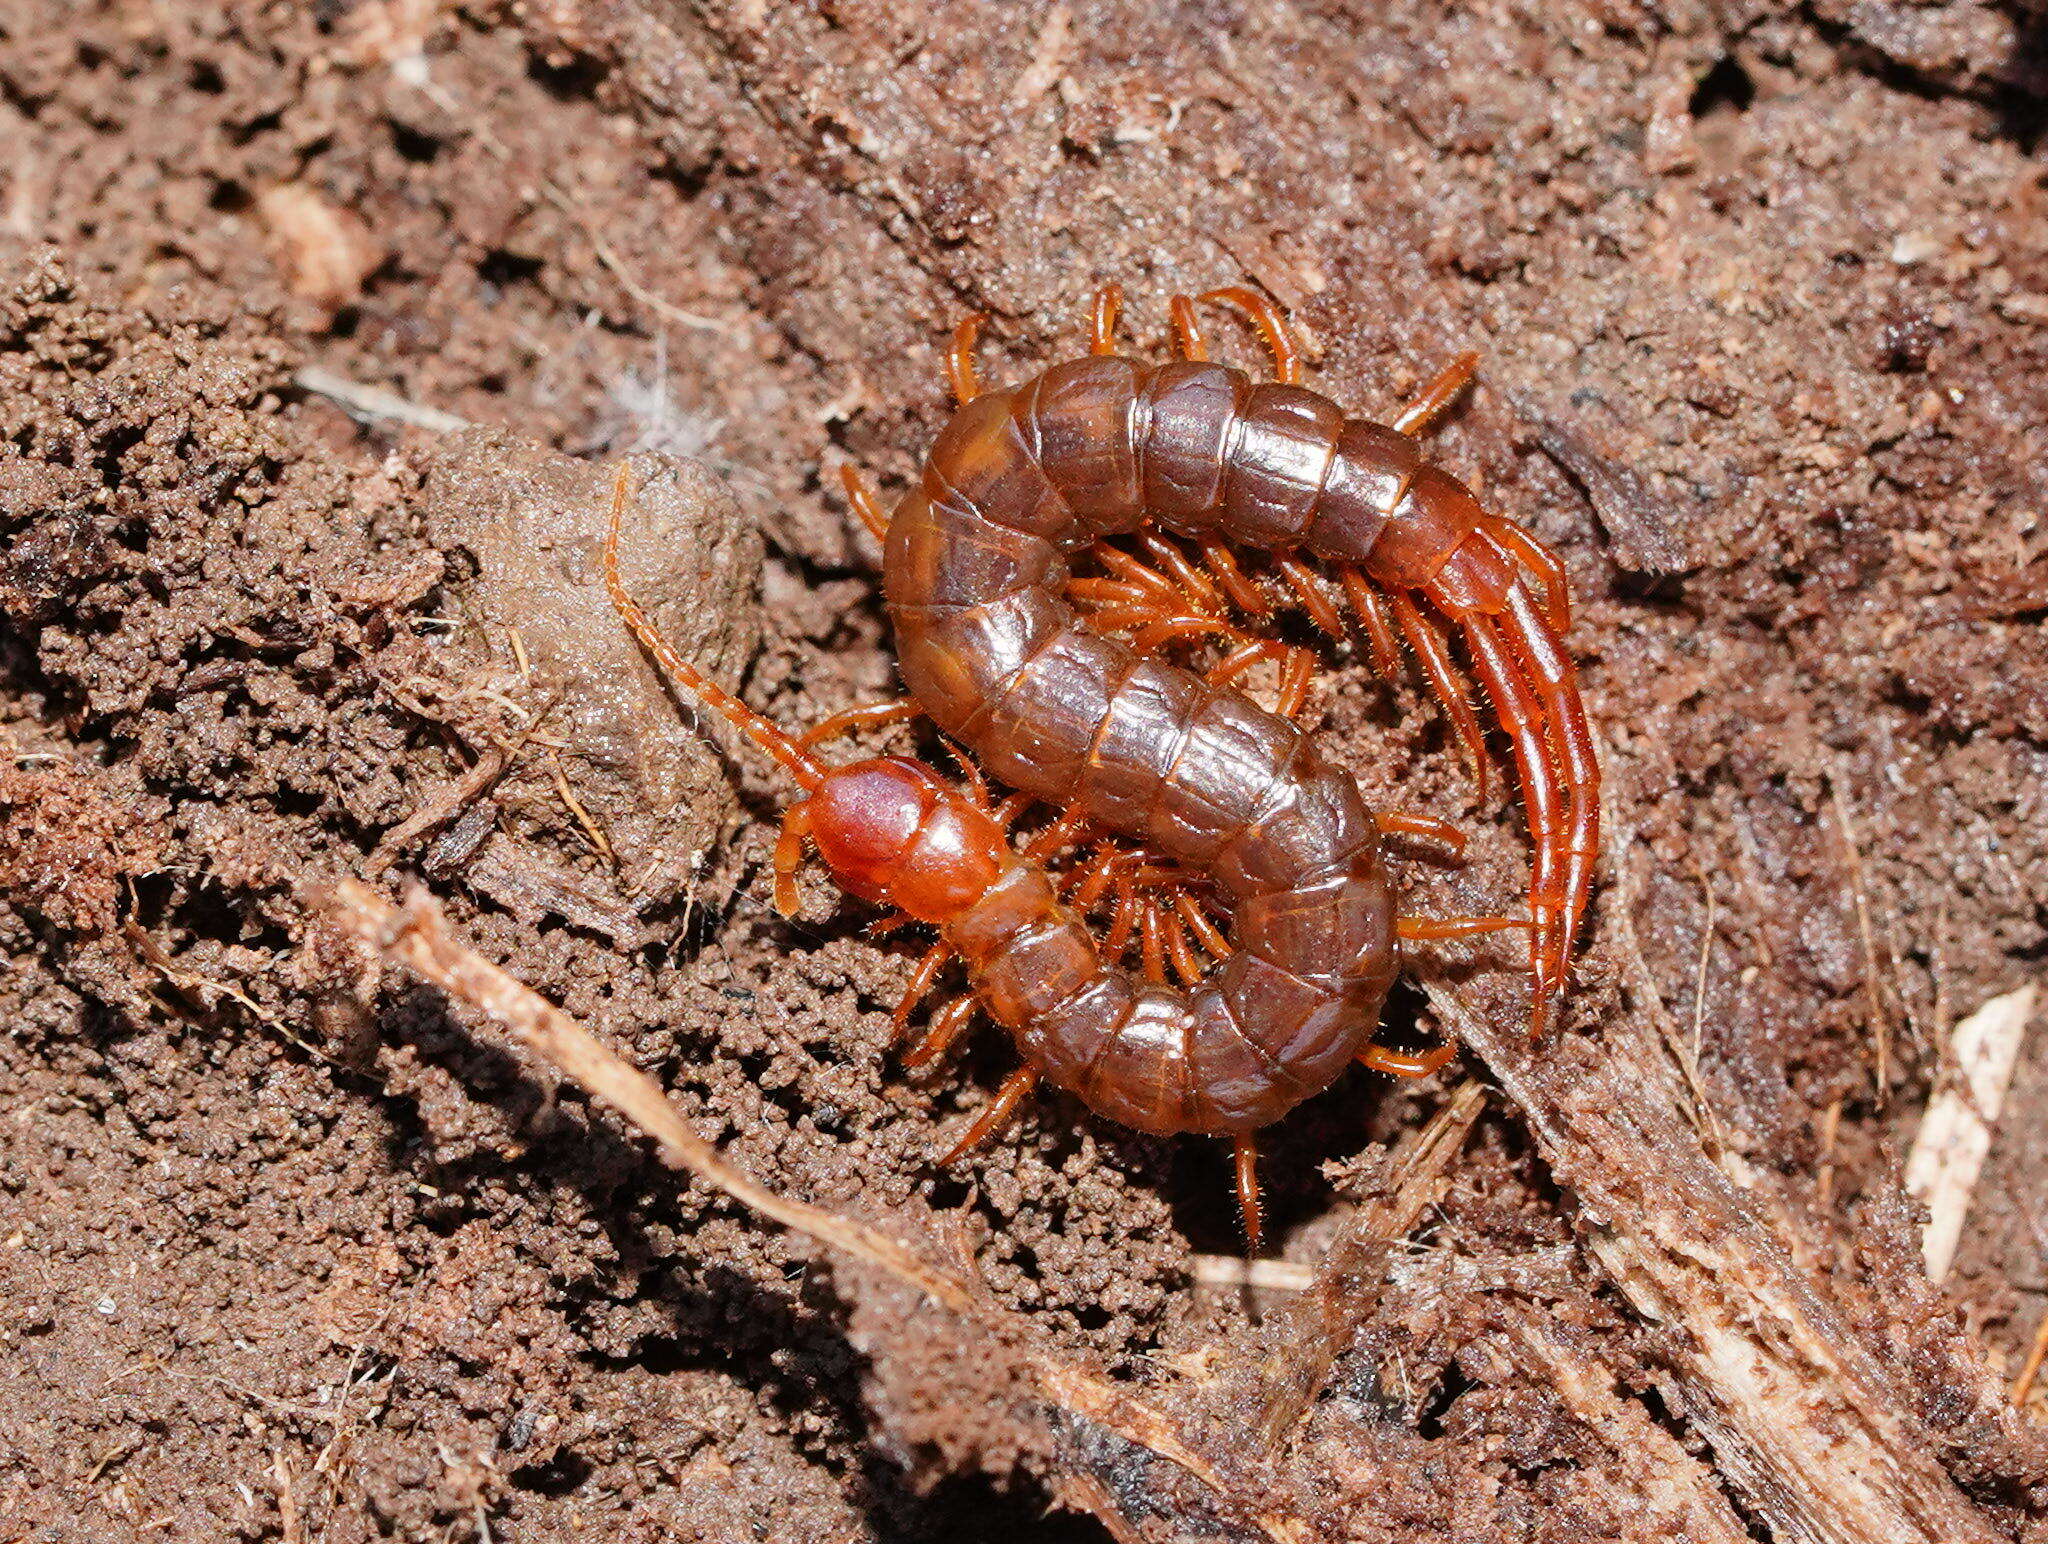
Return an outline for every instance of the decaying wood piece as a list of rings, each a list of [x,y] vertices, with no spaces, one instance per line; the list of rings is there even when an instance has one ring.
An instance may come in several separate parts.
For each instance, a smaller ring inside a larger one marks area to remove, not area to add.
[[[1376,1305],[1392,1247],[1416,1228],[1429,1207],[1441,1200],[1448,1186],[1447,1173],[1485,1104],[1485,1089],[1475,1082],[1466,1082],[1429,1124],[1406,1137],[1390,1158],[1388,1190],[1360,1210],[1330,1246],[1309,1290],[1277,1315],[1272,1351],[1252,1371],[1253,1433],[1262,1450],[1273,1451],[1327,1382],[1332,1367]]]
[[[1557,1180],[1579,1198],[1591,1253],[1636,1310],[1671,1335],[1672,1361],[1692,1420],[1712,1444],[1719,1468],[1781,1539],[1833,1544],[1990,1544],[2005,1537],[1942,1471],[1933,1437],[1911,1412],[1896,1382],[1854,1335],[1731,1178],[1712,1159],[1683,1110],[1683,1086],[1642,1011],[1616,1013],[1606,1020],[1598,1046],[1529,1048],[1517,1013],[1479,1011],[1456,990],[1432,984],[1429,997],[1452,1031],[1486,1060],[1522,1112]]]
[[[586,1028],[452,935],[432,897],[416,886],[398,907],[358,882],[343,878],[308,895],[313,908],[346,936],[486,1015],[522,1046],[651,1138],[664,1161],[689,1172],[762,1216],[831,1247],[978,1326],[994,1354],[1010,1356],[1044,1402],[1047,1446],[1084,1465],[1055,1488],[1076,1504],[1098,1512],[1117,1538],[1154,1538],[1143,1524],[1167,1505],[1167,1492],[1148,1486],[1143,1511],[1133,1516],[1117,1474],[1085,1468],[1086,1447],[1054,1437],[1054,1428],[1094,1430],[1176,1468],[1209,1494],[1214,1504],[1189,1521],[1213,1535],[1216,1517],[1243,1518],[1251,1533],[1279,1544],[1303,1544],[1314,1536],[1306,1524],[1265,1499],[1274,1487],[1255,1478],[1248,1484],[1224,1473],[1247,1468],[1237,1457],[1202,1452],[1172,1417],[1086,1366],[1056,1354],[1046,1337],[1021,1317],[992,1303],[976,1283],[939,1267],[878,1228],[776,1192],[731,1165],[684,1120],[656,1081],[615,1054]]]
[[[1959,1243],[1975,1187],[1989,1153],[2000,1113],[2038,997],[2038,987],[2030,983],[1990,1000],[1954,1028],[1942,1080],[1923,1117],[1904,1171],[1906,1191],[1928,1206],[1929,1218],[1923,1234],[1923,1252],[1929,1277],[1938,1282],[1945,1277]]]

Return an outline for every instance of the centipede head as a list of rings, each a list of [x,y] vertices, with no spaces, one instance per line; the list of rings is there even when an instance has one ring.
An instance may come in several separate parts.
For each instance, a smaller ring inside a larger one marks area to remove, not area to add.
[[[1002,831],[986,813],[921,762],[891,757],[864,760],[830,770],[807,801],[809,833],[819,856],[842,887],[860,898],[897,907],[923,922],[943,923],[985,893],[1000,873],[1008,849]]]

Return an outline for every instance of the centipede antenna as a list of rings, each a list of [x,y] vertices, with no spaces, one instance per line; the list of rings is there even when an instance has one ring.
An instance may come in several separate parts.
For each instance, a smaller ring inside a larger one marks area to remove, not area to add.
[[[826,768],[785,731],[712,682],[676,652],[626,590],[618,568],[618,544],[621,519],[630,496],[632,483],[631,462],[621,462],[617,473],[603,551],[604,578],[611,601],[625,625],[671,679],[730,722],[783,767],[809,793],[824,781]]]

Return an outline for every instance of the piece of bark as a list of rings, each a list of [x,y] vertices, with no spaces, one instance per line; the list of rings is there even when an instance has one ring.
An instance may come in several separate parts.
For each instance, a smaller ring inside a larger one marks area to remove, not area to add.
[[[1482,1006],[1446,986],[1430,985],[1429,997],[1452,1031],[1486,1060],[1525,1117],[1553,1174],[1578,1198],[1592,1254],[1632,1307],[1665,1331],[1689,1418],[1712,1443],[1718,1466],[1781,1540],[1836,1544],[1990,1544],[2005,1537],[1939,1467],[1934,1437],[1912,1413],[1897,1384],[1830,1306],[1821,1284],[1802,1272],[1753,1204],[1712,1158],[1682,1111],[1683,1086],[1642,1011],[1609,1016],[1598,1045],[1569,1041],[1532,1051],[1506,1002]]]

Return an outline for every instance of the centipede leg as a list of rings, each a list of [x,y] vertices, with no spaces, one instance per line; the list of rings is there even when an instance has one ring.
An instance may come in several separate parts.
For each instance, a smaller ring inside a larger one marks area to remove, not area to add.
[[[1355,1059],[1369,1069],[1396,1076],[1418,1078],[1436,1072],[1456,1056],[1458,1048],[1455,1042],[1446,1042],[1428,1053],[1408,1053],[1369,1043]]]
[[[995,1096],[939,1161],[941,1166],[949,1166],[984,1141],[1012,1118],[1020,1105],[1036,1086],[1040,1075],[1036,1068],[1024,1067],[1010,1074],[1000,1086]]]
[[[960,769],[972,802],[983,811],[992,813],[989,787],[978,766],[964,749],[949,739],[942,741]]]
[[[957,405],[964,405],[980,393],[974,361],[974,354],[980,331],[986,320],[985,314],[970,313],[956,325],[947,359],[947,376],[950,390]]]
[[[1518,584],[1509,595],[1509,646],[1524,666],[1553,733],[1553,743],[1564,774],[1565,808],[1560,846],[1562,868],[1560,910],[1555,930],[1553,980],[1561,986],[1576,933],[1590,897],[1599,849],[1599,799],[1600,769],[1592,733],[1571,667],[1555,634],[1549,630],[1527,591]]]
[[[1374,669],[1383,679],[1391,680],[1399,667],[1399,646],[1384,601],[1363,573],[1354,565],[1344,564],[1334,568],[1341,588],[1366,633],[1369,653]]]
[[[1546,619],[1560,638],[1569,633],[1571,617],[1568,576],[1561,560],[1553,551],[1530,533],[1503,516],[1488,514],[1481,519],[1483,528],[1491,538],[1534,572],[1543,588]]]
[[[921,706],[913,698],[905,697],[843,710],[820,721],[798,737],[798,744],[807,749],[850,732],[913,720],[923,713]]]
[[[1153,559],[1155,572],[1163,572],[1206,613],[1224,614],[1229,602],[1215,583],[1187,558],[1178,545],[1155,532],[1147,531],[1139,536],[1140,543]]]
[[[1296,594],[1312,622],[1327,635],[1340,642],[1344,637],[1344,628],[1340,614],[1320,586],[1314,571],[1300,559],[1290,556],[1278,559],[1275,566]]]
[[[785,917],[793,917],[799,909],[799,898],[794,876],[804,861],[806,841],[810,835],[812,820],[807,800],[792,805],[784,812],[773,857],[775,907]]]
[[[1069,806],[1051,823],[1035,834],[1023,849],[1023,856],[1036,861],[1044,861],[1056,856],[1072,844],[1078,831],[1087,822],[1088,816],[1082,805],[1074,804]]]
[[[878,542],[887,540],[888,518],[877,496],[851,464],[847,463],[840,466],[840,478],[849,502],[862,522]]]
[[[1469,351],[1459,355],[1443,368],[1393,420],[1392,427],[1404,434],[1419,435],[1430,429],[1467,386],[1475,374],[1479,355]]]
[[[1220,541],[1208,540],[1198,543],[1203,565],[1236,607],[1250,616],[1269,616],[1274,610],[1273,600],[1243,573],[1230,549]]]
[[[1160,908],[1152,897],[1142,897],[1137,904],[1142,967],[1146,980],[1157,986],[1167,986],[1165,935]]]
[[[971,995],[963,995],[948,1002],[934,1014],[923,1037],[903,1058],[903,1065],[910,1070],[920,1069],[944,1054],[964,1033],[979,1006]]]
[[[1178,352],[1183,359],[1194,363],[1208,360],[1207,348],[1201,333],[1192,301],[1187,295],[1173,295],[1169,301],[1169,314]]]
[[[1188,898],[1183,894],[1174,897],[1175,910],[1164,914],[1167,953],[1175,974],[1184,988],[1193,988],[1202,980],[1206,972],[1194,951],[1185,914],[1179,910],[1180,903]]]
[[[1263,1216],[1261,1195],[1257,1172],[1257,1155],[1255,1139],[1250,1133],[1233,1136],[1235,1184],[1249,1253],[1256,1256],[1261,1249]]]
[[[1440,635],[1406,595],[1396,592],[1386,597],[1400,630],[1413,649],[1438,700],[1443,707],[1472,764],[1476,803],[1484,803],[1489,789],[1489,771],[1482,727],[1465,691],[1457,679],[1448,651]]]
[[[1378,810],[1373,817],[1378,831],[1384,835],[1403,835],[1423,837],[1441,843],[1450,848],[1454,859],[1463,857],[1467,838],[1457,826],[1431,816],[1396,811]]]
[[[1115,334],[1122,307],[1123,295],[1119,284],[1111,282],[1103,284],[1096,292],[1092,305],[1090,353],[1097,356],[1111,355],[1115,349]]]
[[[1202,910],[1200,904],[1189,894],[1183,892],[1175,896],[1175,909],[1206,951],[1218,959],[1227,958],[1233,949],[1227,938]]]
[[[920,960],[892,1017],[893,1032],[891,1040],[900,1040],[908,1026],[909,1019],[916,1005],[929,991],[939,972],[954,953],[950,944],[942,941],[932,945]]]
[[[1514,929],[1530,929],[1533,925],[1529,919],[1494,916],[1434,918],[1401,916],[1396,921],[1396,935],[1404,941],[1428,941],[1466,937]]]
[[[1511,744],[1526,803],[1534,848],[1531,909],[1537,923],[1531,937],[1531,965],[1534,978],[1533,1033],[1541,1028],[1548,1002],[1561,985],[1562,959],[1556,945],[1565,899],[1557,862],[1563,842],[1560,815],[1560,778],[1542,734],[1544,711],[1491,618],[1476,616],[1465,619],[1464,631],[1471,648],[1475,670],[1495,704]]]
[[[1275,711],[1282,717],[1298,721],[1307,705],[1313,674],[1313,658],[1307,651],[1272,639],[1253,639],[1240,645],[1211,668],[1204,677],[1207,683],[1214,686],[1228,685],[1261,660],[1276,662],[1282,670]]]
[[[1261,292],[1245,286],[1228,286],[1207,292],[1197,297],[1198,303],[1223,303],[1234,307],[1247,315],[1258,329],[1273,359],[1275,379],[1283,384],[1298,385],[1302,378],[1298,349],[1287,322],[1271,299]]]

